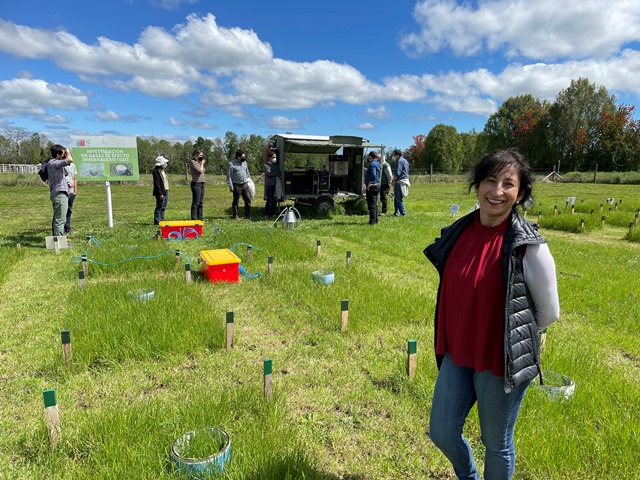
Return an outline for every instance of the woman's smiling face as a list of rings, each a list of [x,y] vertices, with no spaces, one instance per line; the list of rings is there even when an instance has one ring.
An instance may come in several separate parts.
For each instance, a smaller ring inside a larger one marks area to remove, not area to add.
[[[508,166],[497,174],[489,176],[482,180],[478,186],[477,191],[478,200],[480,205],[480,220],[482,225],[492,227],[498,225],[507,218],[514,206],[523,197],[519,194],[520,188],[520,184],[517,172],[513,166]]]

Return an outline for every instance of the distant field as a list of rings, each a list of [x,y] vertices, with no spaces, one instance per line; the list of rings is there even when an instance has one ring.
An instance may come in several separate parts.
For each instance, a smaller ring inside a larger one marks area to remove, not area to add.
[[[286,231],[261,218],[262,199],[257,201],[253,221],[230,221],[231,196],[219,177],[205,192],[205,230],[201,239],[174,242],[154,240],[152,189],[144,177],[138,186],[112,184],[114,229],[107,228],[105,185],[81,185],[74,210],[72,248],[57,254],[44,248],[44,237],[50,234],[51,207],[46,186],[0,186],[0,464],[0,478],[131,479],[181,478],[173,472],[169,452],[172,442],[184,432],[211,425],[223,426],[232,439],[232,459],[222,478],[359,480],[455,478],[452,468],[427,437],[428,419],[436,370],[432,345],[437,274],[421,252],[451,220],[450,205],[468,213],[475,201],[462,183],[415,183],[407,200],[407,218],[382,217],[378,226],[368,226],[365,216],[336,215],[318,220],[304,211],[299,229]],[[640,189],[632,185],[538,184],[528,218],[540,222],[557,264],[562,319],[549,329],[542,368],[570,376],[576,383],[575,395],[561,403],[533,386],[526,395],[516,430],[518,460],[515,479],[636,479],[640,462],[640,243],[625,240],[640,204]],[[236,284],[211,284],[200,277],[199,251],[234,247],[248,274],[262,275]],[[56,388],[63,439],[50,452],[41,391]],[[171,178],[167,220],[188,219],[190,188],[177,176]],[[417,375],[412,382],[406,376],[406,348],[408,339],[418,340]],[[70,329],[74,362],[69,370],[62,364],[60,330]],[[273,361],[273,398],[266,403],[263,388],[263,359]],[[465,431],[482,463],[477,415],[472,412]],[[324,287],[311,282],[311,271],[321,269],[334,271],[335,283]],[[78,288],[79,256],[86,250],[90,263],[86,289]],[[226,350],[225,321],[227,311],[234,311],[235,347]],[[153,300],[139,303],[128,294],[144,287],[155,291]],[[341,300],[349,300],[348,331],[340,332]],[[186,284],[184,263],[193,264],[194,282]],[[85,248],[87,232],[100,242]],[[267,275],[267,257],[273,256],[273,275]],[[253,259],[248,263],[245,244],[252,245]],[[565,199],[576,196],[573,214]],[[346,251],[351,251],[351,266],[346,267]],[[321,240],[321,256],[316,255],[316,241]],[[175,250],[180,250],[180,264],[176,267]]]

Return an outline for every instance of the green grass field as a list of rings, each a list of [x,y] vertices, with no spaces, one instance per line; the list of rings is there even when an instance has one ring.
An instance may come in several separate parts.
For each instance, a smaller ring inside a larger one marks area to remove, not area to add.
[[[45,186],[0,186],[0,199],[0,479],[138,479],[181,478],[171,467],[170,445],[186,431],[219,425],[231,435],[232,459],[221,478],[359,480],[455,478],[452,468],[428,438],[428,418],[436,371],[432,345],[437,274],[421,252],[451,220],[450,206],[457,203],[465,214],[475,203],[463,184],[415,182],[407,199],[407,218],[384,217],[372,228],[364,216],[337,214],[325,219],[312,218],[305,210],[299,229],[285,230],[260,218],[263,201],[257,201],[253,221],[230,221],[231,195],[218,179],[206,189],[204,236],[194,241],[155,241],[152,220],[154,201],[146,178],[137,186],[112,185],[114,228],[108,229],[104,185],[81,185],[74,209],[72,247],[57,254],[44,248],[44,237],[50,234],[51,206]],[[640,458],[640,237],[627,227],[640,207],[640,189],[630,185],[540,184],[533,189],[536,200],[527,217],[540,222],[557,264],[562,319],[549,328],[542,368],[570,376],[576,383],[575,394],[566,401],[553,400],[537,387],[529,388],[516,428],[517,463],[515,479],[636,479]],[[213,284],[200,277],[199,251],[234,246],[247,272],[261,276],[235,284]],[[41,391],[56,388],[61,424],[61,441],[50,451]],[[183,220],[189,217],[190,189],[173,178],[166,220]],[[472,410],[465,432],[482,464],[477,414]],[[417,340],[417,376],[411,382],[406,375],[407,340]],[[273,397],[269,403],[264,399],[263,360],[273,360]],[[69,329],[73,352],[72,367],[63,365],[60,331]],[[312,283],[311,272],[320,268],[335,272],[335,283],[325,286]],[[234,311],[235,346],[226,350],[225,321],[227,311]],[[86,289],[78,286],[79,258],[85,250],[90,261]],[[155,290],[154,299],[140,303],[128,293],[145,287]],[[349,300],[348,331],[340,331],[342,300]],[[599,209],[608,196],[616,199],[617,210]],[[192,262],[194,282],[186,283],[184,263]],[[564,202],[569,195],[577,198],[573,215]],[[85,249],[87,232],[101,242]],[[253,245],[253,259],[248,263],[244,244]],[[267,257],[273,256],[273,275],[267,275]],[[601,215],[621,218],[601,224]],[[346,251],[351,251],[351,266],[346,267]],[[316,255],[316,241],[321,240],[321,256]],[[175,250],[181,251],[180,264],[176,267]]]

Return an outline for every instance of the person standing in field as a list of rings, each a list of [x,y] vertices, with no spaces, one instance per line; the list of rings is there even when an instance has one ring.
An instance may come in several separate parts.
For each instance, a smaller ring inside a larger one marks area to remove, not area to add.
[[[273,217],[275,214],[277,201],[276,194],[276,187],[278,179],[281,175],[281,170],[278,162],[277,153],[275,150],[271,150],[268,155],[268,161],[263,165],[263,169],[265,178],[265,200],[266,200],[264,213],[266,217]]]
[[[152,172],[153,182],[153,195],[156,199],[156,204],[154,212],[154,224],[159,225],[160,221],[164,221],[165,212],[168,201],[169,182],[165,170],[168,160],[162,156],[158,156],[155,160],[154,168]]]
[[[404,203],[404,197],[408,196],[408,189],[410,185],[409,180],[409,163],[402,155],[401,150],[397,149],[393,151],[392,159],[397,162],[395,167],[394,176],[392,180],[392,185],[394,189],[394,216],[406,216],[406,211]]]
[[[367,204],[369,212],[369,225],[373,225],[378,223],[378,196],[380,191],[381,181],[381,167],[378,161],[379,156],[378,156],[377,152],[371,151],[368,156],[369,165],[365,173],[364,184],[365,182]]]
[[[205,189],[205,161],[204,152],[199,149],[195,149],[192,155],[189,166],[192,179],[190,185],[192,194],[191,213],[191,220],[204,220],[203,213],[203,205]]]
[[[244,215],[248,220],[251,216],[251,204],[252,200],[249,183],[250,175],[246,159],[246,152],[242,150],[238,150],[235,155],[235,158],[229,162],[226,179],[227,183],[229,187],[229,191],[233,193],[232,208],[233,220],[239,220],[238,207],[240,197],[242,197],[244,204]]]
[[[68,200],[68,204],[66,216],[65,227],[65,234],[71,233],[72,229],[71,224],[72,209],[78,192],[77,175],[77,171],[74,163],[70,163],[65,168],[65,175],[69,190]]]
[[[388,204],[388,197],[390,190],[390,186],[392,182],[393,176],[390,164],[387,162],[385,157],[383,155],[381,166],[382,173],[381,178],[381,186],[380,193],[381,209],[380,216],[384,216],[387,214]]]
[[[53,236],[65,236],[65,226],[69,205],[69,183],[67,179],[65,167],[73,164],[73,159],[69,149],[57,144],[50,148],[51,157],[47,162],[48,183],[50,190],[50,199],[52,203],[53,210],[52,229]]]
[[[436,359],[439,370],[435,385],[430,416],[429,437],[451,462],[458,479],[480,479],[471,447],[463,434],[463,426],[472,407],[477,404],[481,440],[485,447],[484,479],[511,479],[515,468],[514,430],[520,407],[529,384],[536,376],[541,375],[539,333],[559,317],[559,304],[554,260],[544,239],[538,232],[538,226],[525,220],[516,208],[531,199],[533,172],[524,157],[514,149],[489,152],[475,165],[469,185],[469,191],[474,188],[480,208],[443,229],[439,238],[425,249],[425,253],[440,275],[435,314],[434,336]]]

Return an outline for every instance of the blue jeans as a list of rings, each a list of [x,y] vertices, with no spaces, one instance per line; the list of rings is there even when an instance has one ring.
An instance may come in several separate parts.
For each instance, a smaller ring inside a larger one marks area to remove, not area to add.
[[[265,216],[271,216],[275,214],[276,208],[276,200],[275,196],[276,190],[276,184],[272,185],[265,185],[265,194],[266,198],[265,211],[264,209]]]
[[[394,185],[394,215],[402,215],[402,216],[406,215],[406,211],[403,200],[402,190],[400,185],[396,182]]]
[[[71,231],[71,222],[72,210],[74,202],[76,195],[70,193],[68,197],[68,206],[66,216],[66,220],[64,229],[65,233],[70,233]]]
[[[159,222],[164,220],[164,215],[168,200],[168,192],[166,192],[163,199],[160,198],[160,196],[156,196],[156,206],[154,212],[154,224],[158,224]]]
[[[451,462],[459,479],[480,479],[470,446],[462,433],[466,418],[473,405],[477,402],[480,425],[481,439],[485,447],[484,477],[486,480],[511,479],[515,465],[515,450],[513,434],[520,407],[529,383],[525,382],[508,394],[504,393],[504,379],[493,375],[490,371],[477,372],[470,368],[456,366],[446,353],[435,384],[430,421],[430,438]]]
[[[191,220],[204,220],[203,215],[203,206],[205,186],[205,182],[194,182],[192,181],[190,185],[192,194],[191,215]]]

